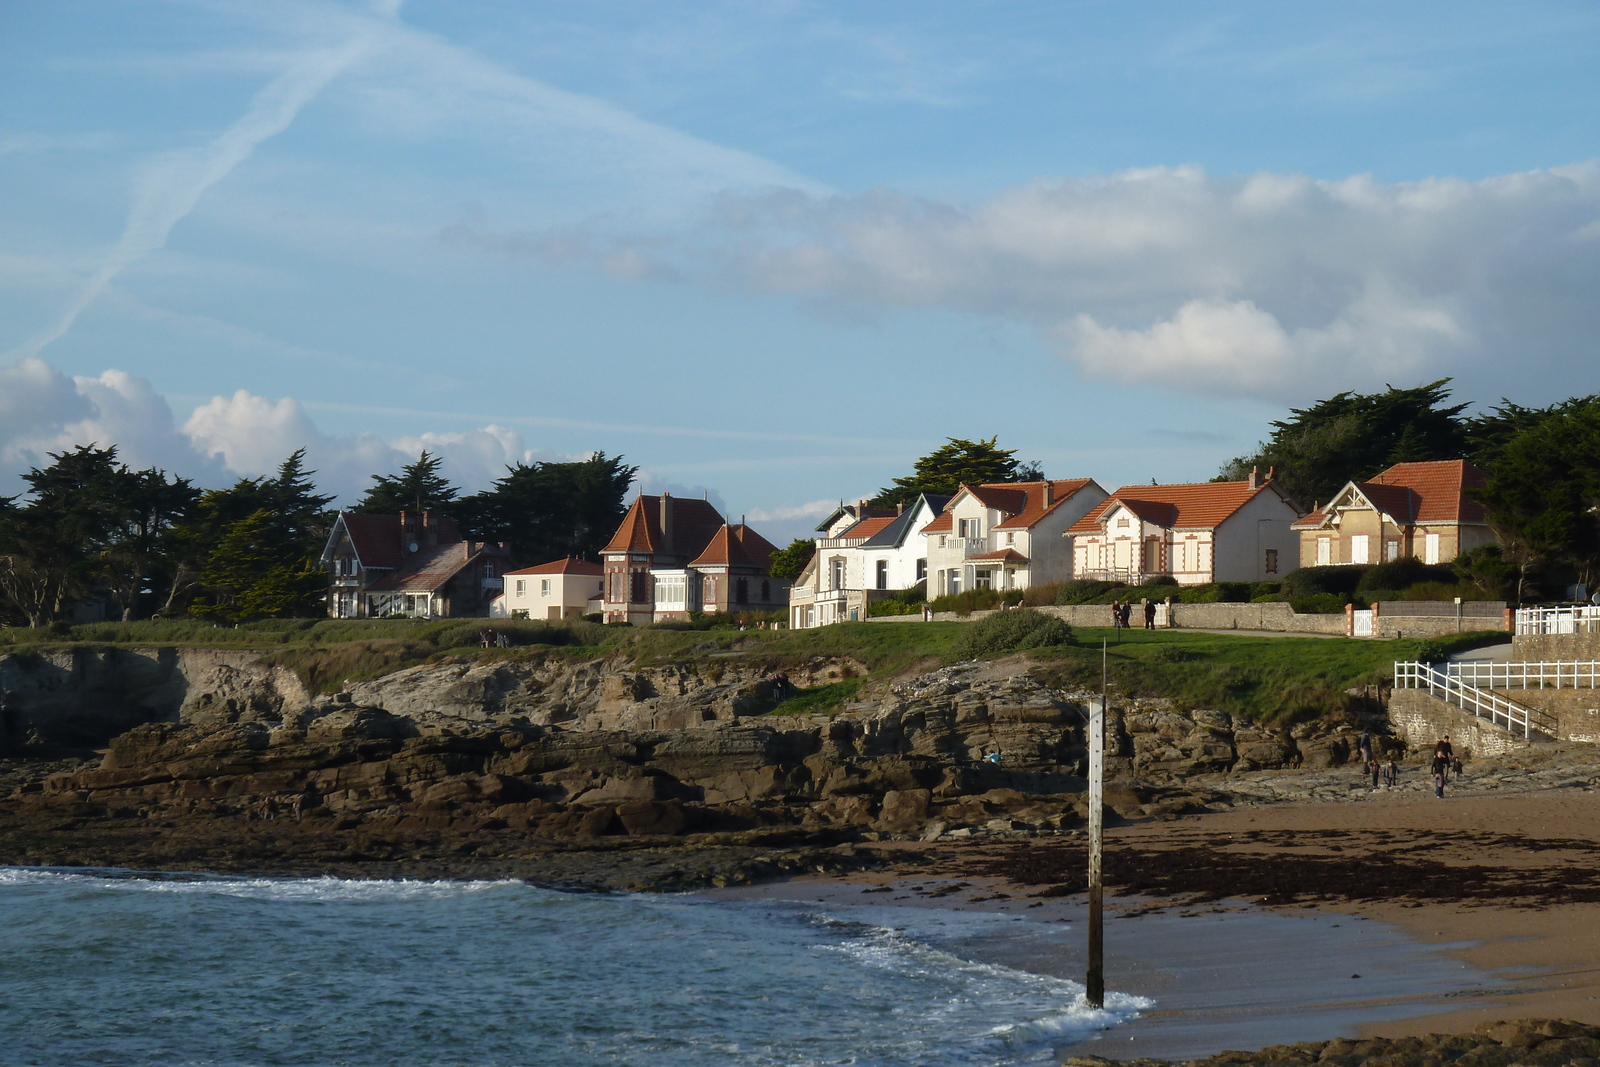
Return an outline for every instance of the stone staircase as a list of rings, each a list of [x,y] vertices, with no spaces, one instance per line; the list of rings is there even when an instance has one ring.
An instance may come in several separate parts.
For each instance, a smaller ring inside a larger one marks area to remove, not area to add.
[[[1556,740],[1559,730],[1557,718],[1548,712],[1518,702],[1498,692],[1473,684],[1477,677],[1471,674],[1420,662],[1395,662],[1395,691],[1419,691],[1472,716],[1480,722],[1526,742]]]

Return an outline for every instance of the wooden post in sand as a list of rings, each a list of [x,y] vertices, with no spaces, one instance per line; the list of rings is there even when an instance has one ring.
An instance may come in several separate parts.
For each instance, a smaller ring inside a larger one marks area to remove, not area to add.
[[[1107,702],[1104,693],[1098,707],[1091,710],[1088,734],[1089,759],[1088,808],[1088,887],[1089,901],[1086,1000],[1089,1007],[1098,1009],[1104,1006],[1102,846],[1103,841],[1104,745]]]

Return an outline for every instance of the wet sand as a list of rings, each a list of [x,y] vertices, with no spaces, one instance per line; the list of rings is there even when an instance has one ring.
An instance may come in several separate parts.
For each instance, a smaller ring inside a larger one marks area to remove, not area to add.
[[[1106,935],[1108,988],[1150,997],[1157,1003],[1139,1019],[1069,1048],[1076,1054],[1184,1058],[1305,1040],[1469,1031],[1481,1021],[1537,1017],[1600,1023],[1600,792],[1577,787],[1520,794],[1446,797],[1374,793],[1360,802],[1269,805],[1123,826],[1108,830],[1107,881],[1137,892],[1112,897]],[[1082,980],[1082,838],[1057,837],[916,847],[929,854],[915,876],[866,874],[834,881],[806,879],[728,892],[846,907],[870,902],[908,907],[983,908],[1017,916],[1016,934],[965,947],[972,958]],[[1079,936],[1042,935],[1040,924],[1065,925]]]

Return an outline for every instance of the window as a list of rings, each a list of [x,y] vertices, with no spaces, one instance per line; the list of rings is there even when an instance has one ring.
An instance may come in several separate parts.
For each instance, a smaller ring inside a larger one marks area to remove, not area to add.
[[[541,580],[541,597],[547,597],[551,595],[551,579]]]
[[[629,603],[645,603],[648,599],[648,591],[647,584],[648,576],[646,571],[636,570],[631,573],[631,586]]]
[[[1369,553],[1369,535],[1352,535],[1351,540],[1351,564],[1366,564],[1370,562]]]
[[[515,596],[520,597],[525,596],[526,592],[526,580],[522,579],[517,579],[515,583]]]
[[[763,602],[770,602],[772,598],[771,593],[770,580],[763,580],[761,584],[761,598]]]
[[[1424,562],[1431,565],[1440,563],[1440,535],[1436,533],[1427,533],[1424,539]]]
[[[1386,562],[1392,562],[1398,559],[1399,555],[1400,544],[1398,540],[1391,539],[1385,542],[1385,546],[1384,557]]]
[[[830,588],[841,589],[845,587],[846,564],[844,558],[837,557],[830,559]]]
[[[1278,574],[1278,550],[1274,549],[1267,549],[1265,552],[1265,574]]]
[[[735,582],[735,602],[739,604],[744,604],[748,603],[748,580],[745,578],[738,578]]]
[[[492,579],[496,577],[496,569],[495,565],[492,561],[483,563],[483,577],[487,579]]]
[[[1321,566],[1328,566],[1331,562],[1331,538],[1327,537],[1319,537],[1317,540],[1316,553],[1316,565]]]
[[[655,579],[654,601],[657,606],[680,605],[685,602],[686,586],[685,576],[681,574],[668,574],[659,576]]]
[[[888,561],[880,559],[876,563],[876,588],[879,590],[888,590]]]
[[[977,570],[975,574],[974,589],[987,589],[991,588],[992,578],[992,572],[988,570]]]
[[[948,572],[949,576],[948,583],[949,585],[948,592],[952,594],[958,594],[961,590],[960,572],[955,570]]]
[[[1006,545],[1012,545],[1015,543],[1015,536],[1014,532],[1007,532],[1006,537]]]
[[[923,558],[916,561],[916,581],[925,581],[927,577],[927,560]]]
[[[969,520],[960,518],[957,522],[957,536],[965,538],[969,535]]]

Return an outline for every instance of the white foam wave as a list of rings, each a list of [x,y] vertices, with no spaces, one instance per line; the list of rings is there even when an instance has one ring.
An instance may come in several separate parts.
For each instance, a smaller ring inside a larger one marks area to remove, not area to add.
[[[387,902],[442,899],[510,887],[526,887],[516,879],[463,881],[406,879],[390,880],[344,879],[329,877],[307,878],[232,878],[224,876],[189,876],[128,871],[67,871],[44,868],[0,868],[0,888],[55,884],[88,890],[225,896],[256,900],[304,903]]]
[[[842,943],[818,946],[819,950],[841,953],[864,965],[905,975],[957,983],[959,989],[937,1013],[951,1017],[979,1011],[991,1019],[997,1016],[1013,1020],[990,1026],[983,1035],[1014,1055],[1050,1048],[1078,1036],[1127,1022],[1154,1004],[1149,999],[1122,993],[1108,992],[1104,1008],[1090,1008],[1085,1001],[1085,987],[1080,982],[961,957],[923,942],[899,929],[816,915],[814,920],[849,937]]]

